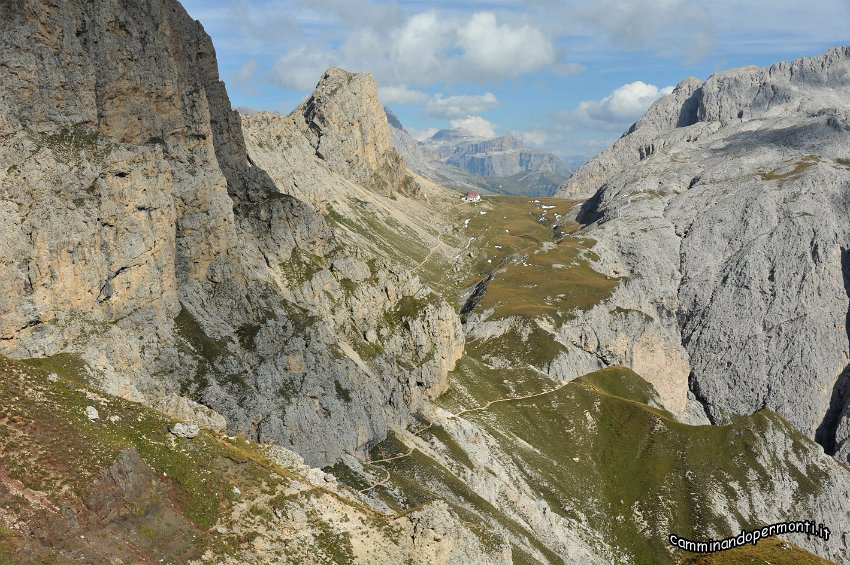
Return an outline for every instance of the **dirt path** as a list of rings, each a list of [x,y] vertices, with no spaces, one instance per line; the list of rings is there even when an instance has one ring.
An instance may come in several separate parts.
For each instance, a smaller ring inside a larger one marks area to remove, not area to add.
[[[367,463],[371,465],[388,462],[404,458],[410,456],[415,449],[415,446],[411,446],[406,452],[391,457],[368,461]],[[382,486],[387,483],[391,475],[387,469],[383,467],[378,467],[386,474],[384,478],[359,491],[361,493],[374,489],[378,486]],[[433,426],[433,422],[429,422],[427,425],[412,433],[417,436],[431,428]]]
[[[571,382],[572,381],[564,381],[557,386],[545,391],[537,393],[520,396],[497,399],[489,401],[483,406],[473,408],[465,409],[457,413],[450,416],[451,417],[459,417],[465,414],[473,412],[482,411],[487,409],[494,404],[506,402],[510,401],[523,400],[542,396],[556,392]]]
[[[450,418],[457,418],[461,417],[465,414],[487,410],[492,405],[505,402],[523,400],[544,396],[558,391],[572,381],[565,381],[550,389],[537,393],[502,398],[489,401],[483,406],[461,410],[461,411],[447,416]],[[417,447],[412,445],[406,452],[390,457],[368,461],[367,464],[378,466],[385,474],[383,478],[358,491],[361,493],[369,491],[379,486],[385,485],[389,480],[391,475],[387,469],[376,464],[389,462],[401,459],[410,456]],[[433,422],[429,422],[427,425],[414,432],[413,435],[418,436],[429,429],[433,426]]]
[[[418,270],[426,263],[442,244],[442,240],[443,232],[439,232],[437,239],[437,244],[431,249],[423,260],[419,264],[414,267],[414,270]]]

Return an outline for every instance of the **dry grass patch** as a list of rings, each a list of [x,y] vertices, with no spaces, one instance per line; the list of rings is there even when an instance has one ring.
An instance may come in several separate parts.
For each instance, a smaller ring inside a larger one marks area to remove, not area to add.
[[[533,199],[525,197],[488,196],[481,206],[471,206],[469,221],[464,231],[464,236],[476,238],[471,247],[476,253],[465,286],[473,284],[504,260],[512,255],[531,252],[544,242],[553,242],[558,236],[574,231],[579,225],[566,219],[576,202],[562,199],[548,198]]]
[[[593,246],[593,240],[574,238],[564,238],[551,250],[531,254],[520,260],[507,264],[489,285],[480,305],[482,311],[494,309],[493,317],[523,316],[534,317],[548,316],[557,321],[563,321],[575,310],[587,310],[609,297],[620,280],[609,277],[594,270],[581,252]]]
[[[827,565],[833,563],[817,556],[795,545],[776,538],[770,538],[759,541],[756,545],[749,544],[746,546],[712,554],[683,557],[680,563],[684,565],[769,565]]]
[[[757,172],[761,179],[766,181],[775,180],[780,182],[799,179],[806,171],[822,159],[814,155],[808,155],[791,165],[787,164],[769,171],[760,168]]]

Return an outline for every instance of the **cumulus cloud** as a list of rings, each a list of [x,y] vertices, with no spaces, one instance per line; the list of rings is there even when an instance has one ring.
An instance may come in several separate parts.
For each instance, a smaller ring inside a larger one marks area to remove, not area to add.
[[[556,62],[556,51],[551,41],[538,29],[527,24],[518,25],[500,24],[493,13],[489,12],[474,13],[471,18],[457,30],[457,46],[463,50],[463,63],[484,77],[499,78],[510,76],[516,76],[552,65]]]
[[[541,123],[526,130],[513,133],[528,146],[551,151],[572,163],[576,156],[590,157],[611,143],[632,123],[642,116],[655,101],[672,91],[673,87],[660,87],[641,81],[636,81],[622,85],[600,99],[582,101],[575,108],[549,113]]]
[[[463,129],[474,135],[487,138],[496,137],[495,125],[480,116],[469,115],[463,118],[454,119],[450,121],[450,126],[453,128]]]
[[[620,127],[629,122],[633,122],[643,114],[654,101],[672,92],[672,86],[662,88],[640,81],[636,81],[621,86],[600,100],[589,100],[581,102],[574,112],[575,117],[586,124],[591,125],[595,123],[603,125],[610,124],[616,127]]]
[[[435,117],[448,118],[456,118],[483,113],[498,106],[499,102],[494,94],[488,92],[482,95],[460,95],[445,97],[439,93],[429,100],[424,110],[424,114]]]
[[[379,97],[384,104],[423,104],[429,97],[423,92],[411,89],[404,85],[397,86],[385,86],[379,88]]]
[[[390,34],[389,43],[384,54],[377,53],[373,66],[374,72],[380,77],[386,75],[403,77],[405,81],[417,84],[427,84],[435,82],[441,74],[445,60],[444,47],[451,43],[451,30],[441,22],[436,10],[417,14],[408,19],[403,26]]]
[[[379,84],[392,88],[398,85],[428,86],[447,81],[458,82],[498,82],[550,67],[573,73],[578,67],[563,63],[551,37],[533,25],[510,16],[498,16],[491,12],[477,12],[460,16],[429,10],[402,19],[395,11],[378,19],[384,23],[380,26],[366,18],[346,20],[335,40],[328,41],[327,37],[314,38],[313,44],[303,43],[296,46],[279,58],[272,79],[283,87],[298,90],[306,90],[306,75],[312,75],[314,84],[324,67],[335,65],[351,70],[362,70],[372,72]]]

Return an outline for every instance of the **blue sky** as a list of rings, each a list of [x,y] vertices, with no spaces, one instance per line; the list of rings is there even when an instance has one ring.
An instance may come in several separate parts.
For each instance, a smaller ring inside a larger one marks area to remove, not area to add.
[[[397,113],[409,131],[422,136],[435,129],[459,125],[482,135],[516,133],[530,146],[548,149],[562,156],[590,156],[615,139],[659,97],[687,76],[706,78],[714,72],[744,65],[768,65],[778,61],[821,53],[830,47],[850,43],[850,0],[789,1],[677,0],[469,0],[465,2],[410,0],[387,2],[360,0],[182,0],[190,14],[201,21],[215,44],[222,76],[234,105],[287,113],[309,94],[325,68],[333,65],[375,75],[383,102]]]

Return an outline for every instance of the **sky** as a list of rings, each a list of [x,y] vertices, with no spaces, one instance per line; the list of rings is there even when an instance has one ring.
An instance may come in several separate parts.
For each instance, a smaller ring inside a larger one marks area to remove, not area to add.
[[[353,72],[368,72],[374,75],[382,102],[394,111],[413,137],[423,138],[443,127],[462,127],[483,136],[513,133],[531,147],[548,150],[566,159],[589,158],[617,138],[656,100],[690,75],[703,80],[715,72],[746,65],[766,66],[782,60],[821,54],[828,48],[850,43],[850,0],[753,0],[749,1],[721,0],[468,0],[464,2],[413,0],[182,0],[185,7],[213,38],[221,74],[234,106],[287,113],[308,96],[326,68],[337,66]]]

